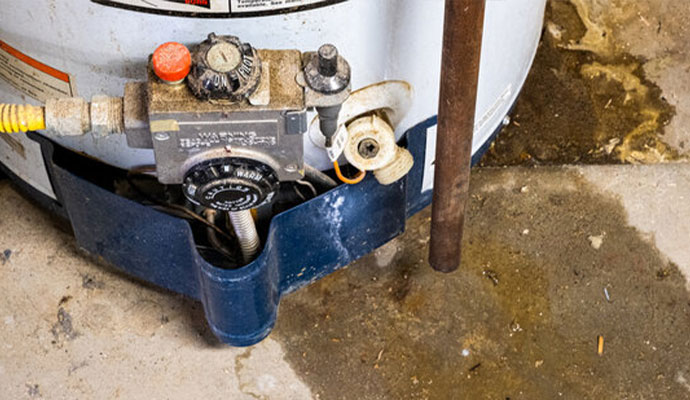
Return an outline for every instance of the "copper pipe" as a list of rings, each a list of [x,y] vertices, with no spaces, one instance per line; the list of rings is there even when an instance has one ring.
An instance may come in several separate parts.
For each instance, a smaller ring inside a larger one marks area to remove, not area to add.
[[[443,45],[440,98],[439,103],[435,169],[435,181],[433,197],[430,251],[429,261],[434,269],[441,272],[453,272],[459,267],[461,259],[461,245],[470,176],[472,140],[473,136],[484,17],[485,0],[446,0]]]

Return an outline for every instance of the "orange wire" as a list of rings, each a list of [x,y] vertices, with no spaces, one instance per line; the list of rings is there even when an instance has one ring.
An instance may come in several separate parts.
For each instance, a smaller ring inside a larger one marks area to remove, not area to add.
[[[341,171],[338,163],[336,159],[333,163],[335,171],[336,174],[339,179],[344,183],[352,185],[359,183],[365,178],[366,174],[366,172],[362,171],[360,171],[358,175],[353,178],[348,178],[343,175]]]

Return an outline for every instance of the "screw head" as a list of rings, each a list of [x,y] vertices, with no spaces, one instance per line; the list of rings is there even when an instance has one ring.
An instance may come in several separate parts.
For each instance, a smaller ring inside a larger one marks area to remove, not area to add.
[[[295,164],[288,164],[288,165],[284,167],[284,169],[286,172],[293,173],[298,171],[299,170],[299,166]]]
[[[365,159],[371,159],[377,156],[380,150],[380,144],[375,140],[371,138],[367,138],[363,140],[358,144],[358,151],[359,155]]]
[[[158,141],[165,141],[169,139],[170,137],[170,135],[168,133],[164,132],[159,132],[154,134],[154,138]]]

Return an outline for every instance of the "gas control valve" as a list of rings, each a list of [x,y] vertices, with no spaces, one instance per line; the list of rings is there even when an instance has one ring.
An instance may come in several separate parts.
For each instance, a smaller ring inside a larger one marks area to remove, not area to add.
[[[271,201],[280,183],[304,179],[303,135],[307,130],[307,110],[313,107],[331,117],[330,123],[336,123],[341,104],[348,98],[350,90],[350,67],[334,46],[325,45],[316,53],[303,54],[296,50],[275,50],[257,49],[235,37],[210,34],[207,39],[189,50],[181,44],[165,43],[153,54],[148,83],[130,83],[125,90],[125,129],[130,147],[154,149],[158,181],[164,184],[182,184],[185,196],[193,203],[218,210],[235,212],[254,208]],[[178,72],[187,73],[180,81]]]

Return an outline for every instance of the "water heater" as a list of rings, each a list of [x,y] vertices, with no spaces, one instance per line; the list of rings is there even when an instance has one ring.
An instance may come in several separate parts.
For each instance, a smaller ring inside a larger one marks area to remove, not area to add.
[[[4,8],[0,21],[0,170],[39,202],[72,225],[79,246],[129,274],[202,301],[211,330],[225,343],[245,347],[266,338],[275,323],[280,298],[354,261],[403,232],[407,218],[430,204],[433,184],[444,9],[444,0],[75,0],[69,1],[25,0]],[[487,0],[472,151],[478,159],[506,120],[530,68],[540,38],[545,0]]]

